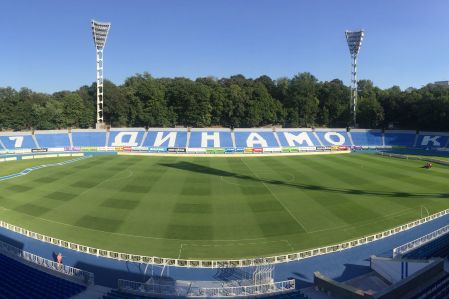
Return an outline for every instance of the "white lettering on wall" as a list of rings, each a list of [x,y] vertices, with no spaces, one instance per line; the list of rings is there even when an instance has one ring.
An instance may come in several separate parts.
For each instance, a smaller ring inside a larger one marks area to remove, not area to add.
[[[345,143],[345,139],[343,135],[339,133],[335,132],[326,132],[324,135],[325,140],[329,143],[333,145],[338,145],[336,146],[342,145]]]
[[[202,132],[201,135],[201,147],[208,147],[208,141],[213,141],[213,147],[220,147],[220,143],[219,132],[214,132],[210,135],[209,136],[208,132]]]
[[[114,141],[112,144],[112,146],[136,146],[139,144],[135,141],[137,140],[138,132],[119,132],[115,137]]]

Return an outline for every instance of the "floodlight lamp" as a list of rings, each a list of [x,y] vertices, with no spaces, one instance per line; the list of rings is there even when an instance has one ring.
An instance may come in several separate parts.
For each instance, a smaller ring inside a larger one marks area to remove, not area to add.
[[[345,33],[350,52],[351,55],[354,56],[358,55],[359,50],[363,40],[364,34],[364,30],[359,30],[361,31],[346,31]]]
[[[103,49],[105,45],[109,29],[110,29],[111,23],[98,22],[98,21],[93,20],[91,21],[91,25],[93,36],[94,42],[97,49]]]

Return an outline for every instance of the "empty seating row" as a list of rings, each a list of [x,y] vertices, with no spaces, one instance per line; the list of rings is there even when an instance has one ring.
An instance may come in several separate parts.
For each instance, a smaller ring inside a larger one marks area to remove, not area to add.
[[[359,130],[355,129],[348,132],[343,129],[318,129],[314,130],[308,129],[236,129],[232,131],[228,129],[180,129],[150,129],[136,128],[129,129],[93,130],[55,131],[22,132],[18,133],[10,132],[0,132],[0,150],[40,148],[91,147],[117,147],[122,146],[169,147],[208,148],[242,148],[246,147],[261,148],[330,146],[391,146],[414,147],[447,147],[449,143],[449,134],[433,132],[417,134],[413,131],[399,131]]]
[[[404,255],[404,257],[414,259],[427,259],[433,257],[447,257],[449,254],[449,234],[446,234],[428,243],[423,245],[408,253]]]
[[[0,254],[0,298],[41,298],[45,299],[58,298],[69,298],[85,290],[86,287],[68,281],[38,270]]]

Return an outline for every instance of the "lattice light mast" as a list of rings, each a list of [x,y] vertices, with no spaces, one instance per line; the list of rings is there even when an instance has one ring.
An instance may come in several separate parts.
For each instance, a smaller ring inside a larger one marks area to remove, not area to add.
[[[356,119],[357,109],[358,86],[357,75],[357,63],[358,55],[364,36],[364,30],[358,31],[346,31],[345,34],[347,42],[349,47],[351,58],[351,64],[352,68],[351,73],[351,91],[350,106],[353,118],[353,126],[356,127],[357,125],[357,117]]]
[[[96,72],[97,94],[97,120],[96,127],[101,129],[104,125],[103,112],[103,51],[111,24],[112,23],[105,23],[92,20],[91,25],[93,36],[94,41],[96,49]]]

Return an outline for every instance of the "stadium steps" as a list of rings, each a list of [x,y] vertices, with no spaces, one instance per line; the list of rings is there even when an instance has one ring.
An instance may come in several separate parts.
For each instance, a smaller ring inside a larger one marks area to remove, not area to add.
[[[107,147],[109,144],[110,135],[110,131],[109,130],[107,131],[106,132],[105,145],[103,146]]]
[[[189,128],[187,131],[186,143],[186,147],[190,147],[190,141],[191,133]]]
[[[278,145],[278,147],[281,147],[282,146],[278,135],[276,131],[274,131],[273,134]]]
[[[350,131],[348,132],[347,133],[347,137],[348,135],[351,146],[354,146],[355,145]]]
[[[141,143],[138,145],[142,147],[143,145],[144,147],[144,143],[147,137],[148,133],[148,132],[146,129],[145,131],[142,138]]]
[[[37,140],[35,135],[33,135],[35,134],[31,135],[32,139],[35,144],[36,148],[40,148],[40,146]]]
[[[69,143],[70,147],[73,147],[74,146],[73,143],[72,135],[71,130],[69,133],[68,131]]]
[[[413,145],[413,147],[416,147],[419,136],[419,134],[416,134]]]
[[[234,131],[232,131],[231,134],[232,145],[235,149],[236,147],[236,143]]]
[[[317,141],[318,139],[319,145],[319,146],[323,146],[323,144],[316,131],[313,131],[313,134],[316,139]]]

